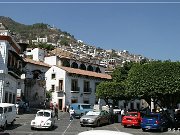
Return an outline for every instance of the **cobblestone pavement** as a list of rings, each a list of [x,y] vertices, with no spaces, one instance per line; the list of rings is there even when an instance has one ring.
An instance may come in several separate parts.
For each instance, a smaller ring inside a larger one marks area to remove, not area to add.
[[[72,121],[69,121],[69,114],[64,112],[60,112],[59,115],[59,119],[61,120],[56,121],[56,125],[54,129],[52,131],[46,130],[31,130],[30,127],[30,122],[35,116],[35,114],[34,113],[28,114],[17,115],[17,119],[15,124],[12,128],[12,126],[8,126],[6,130],[0,132],[0,135],[76,135],[80,132],[90,130],[109,130],[125,132],[130,133],[136,135],[161,135],[159,134],[166,135],[180,135],[180,132],[178,131],[174,131],[158,132],[142,132],[142,130],[140,129],[130,128],[126,128],[122,127],[120,123],[116,123],[108,125],[104,125],[100,127],[95,128],[89,127],[81,127],[79,123],[79,119],[76,119]]]

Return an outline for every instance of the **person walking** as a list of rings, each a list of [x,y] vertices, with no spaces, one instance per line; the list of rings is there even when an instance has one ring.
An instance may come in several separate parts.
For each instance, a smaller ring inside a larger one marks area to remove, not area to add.
[[[72,106],[71,109],[69,111],[70,116],[70,120],[71,122],[74,118],[75,111]]]
[[[58,117],[58,106],[56,106],[58,105],[54,106],[55,118],[56,116],[57,120],[59,120]]]

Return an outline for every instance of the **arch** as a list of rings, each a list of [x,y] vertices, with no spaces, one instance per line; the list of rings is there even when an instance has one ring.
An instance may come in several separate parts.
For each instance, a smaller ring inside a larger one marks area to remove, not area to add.
[[[69,67],[70,67],[70,62],[67,60],[63,60],[62,62],[62,66]]]
[[[86,70],[86,66],[83,64],[82,63],[79,67],[79,69]]]
[[[78,64],[75,62],[74,61],[71,65],[72,68],[78,68]]]
[[[96,67],[95,72],[100,73],[101,73],[101,71],[99,67]]]
[[[93,68],[90,64],[87,68],[88,71],[93,71]]]

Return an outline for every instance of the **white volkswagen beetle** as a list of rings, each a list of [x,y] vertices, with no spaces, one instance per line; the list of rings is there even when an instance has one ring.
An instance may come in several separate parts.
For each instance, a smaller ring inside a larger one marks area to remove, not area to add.
[[[31,121],[31,130],[38,129],[43,129],[47,128],[51,130],[53,128],[55,124],[55,116],[53,111],[51,110],[39,110],[36,115],[35,119]]]

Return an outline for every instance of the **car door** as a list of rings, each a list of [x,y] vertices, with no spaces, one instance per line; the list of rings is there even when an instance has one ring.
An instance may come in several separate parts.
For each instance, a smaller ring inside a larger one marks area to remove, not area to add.
[[[101,119],[101,123],[104,123],[102,124],[106,123],[106,118],[105,111],[101,111],[100,115]]]

